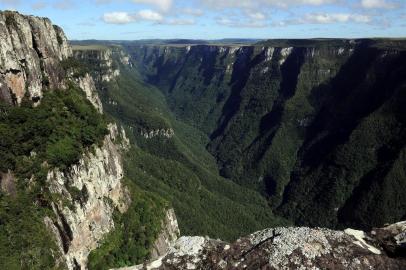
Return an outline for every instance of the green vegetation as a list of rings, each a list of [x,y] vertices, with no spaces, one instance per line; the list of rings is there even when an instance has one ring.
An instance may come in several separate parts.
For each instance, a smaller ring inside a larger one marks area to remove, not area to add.
[[[72,57],[70,57],[66,59],[61,61],[61,65],[63,68],[69,72],[71,72],[73,77],[75,78],[79,78],[85,76],[87,72],[88,74],[90,71],[90,67],[81,61],[78,60]]]
[[[214,50],[204,46],[196,47],[187,53],[179,54],[180,49],[171,47],[164,53],[156,46],[125,46],[135,60],[135,65],[145,80],[157,86],[165,96],[171,110],[180,121],[197,128],[211,138],[204,143],[216,159],[221,175],[241,185],[259,191],[268,198],[271,205],[281,215],[303,225],[336,227],[349,226],[367,228],[406,218],[405,206],[400,194],[406,190],[406,177],[402,166],[405,122],[394,109],[402,106],[401,89],[405,89],[405,39],[366,39],[354,40],[332,39],[264,40],[255,46],[246,46],[241,49],[245,53],[227,54],[222,49]],[[295,47],[281,66],[281,51],[282,47]],[[262,45],[276,47],[270,60],[262,50]]]
[[[131,43],[124,43],[123,47],[134,57],[135,68],[124,66],[118,59],[118,47],[113,47],[114,65],[120,68],[120,76],[108,83],[96,80],[105,111],[112,118],[124,126],[132,145],[125,157],[125,184],[129,189],[132,202],[127,212],[114,214],[115,228],[90,255],[88,267],[92,269],[105,269],[137,264],[148,258],[151,247],[160,231],[164,210],[171,206],[175,209],[182,234],[203,235],[230,240],[263,228],[291,224],[283,216],[296,223],[314,226],[342,227],[347,226],[367,228],[406,218],[406,202],[403,198],[406,191],[406,93],[404,40],[322,40],[277,40],[263,42],[255,46],[246,46],[238,53],[210,49],[206,46],[195,47],[187,53],[182,41],[172,41],[169,50],[162,44],[141,47]],[[0,193],[0,269],[58,269],[64,266],[55,264],[58,250],[43,222],[45,216],[54,217],[49,205],[56,195],[50,193],[45,182],[48,169],[57,167],[63,170],[78,161],[84,151],[101,142],[107,132],[105,118],[96,112],[80,90],[71,85],[68,90],[47,92],[37,108],[26,98],[20,108],[0,104],[0,170],[3,175],[10,171],[7,188]],[[77,79],[89,72],[97,78],[109,69],[97,54],[111,48],[101,45],[74,47],[83,60],[67,59],[61,65]],[[263,45],[295,47],[282,63],[281,48],[276,48],[271,58],[260,49]],[[88,190],[67,186],[74,201],[88,197]],[[173,137],[158,136],[146,139],[142,133],[174,129]],[[346,49],[355,48],[351,55]]]
[[[52,240],[54,236],[46,229],[43,219],[46,213],[44,209],[33,204],[33,199],[36,201],[41,194],[20,192],[16,195],[12,197],[0,193],[0,268],[12,270],[27,269],[63,269],[63,267],[56,265],[55,260],[59,255],[59,249]]]
[[[152,245],[161,229],[161,223],[164,216],[164,211],[166,204],[162,199],[155,195],[141,190],[134,185],[131,181],[127,179],[126,183],[131,193],[132,202],[128,210],[123,214],[115,213],[115,229],[106,235],[100,247],[89,254],[88,268],[91,270],[96,269],[108,269],[116,267],[121,267],[134,265],[142,263],[149,255]]]
[[[12,172],[9,190],[0,191],[0,269],[58,269],[63,266],[55,265],[55,260],[60,254],[51,234],[45,227],[44,220],[45,216],[53,217],[53,211],[49,208],[54,195],[49,192],[45,182],[48,170],[57,167],[62,170],[79,160],[84,150],[95,144],[101,143],[107,132],[105,120],[87,100],[83,92],[71,85],[68,90],[58,90],[46,92],[39,106],[33,107],[31,102],[26,98],[20,107],[13,107],[4,104],[0,104],[0,169],[1,173]]]
[[[63,169],[79,160],[84,149],[96,143],[101,143],[102,138],[107,134],[106,123],[103,118],[90,103],[79,89],[72,87],[66,90],[47,92],[38,107],[33,107],[29,101],[24,102],[21,107],[13,107],[6,105],[0,105],[0,159],[4,161],[0,166],[0,171],[6,172],[11,169],[19,178],[29,178],[31,174],[38,170],[38,166],[45,161],[51,166]],[[23,171],[21,164],[28,161],[33,167],[29,170]]]
[[[205,147],[209,140],[205,134],[187,124],[176,120],[166,104],[165,98],[159,90],[142,81],[137,71],[121,65],[121,75],[115,80],[100,87],[100,93],[105,111],[127,127],[127,133],[132,143],[132,147],[125,160],[126,175],[140,188],[158,195],[168,201],[174,208],[177,215],[182,234],[191,235],[205,235],[230,240],[259,229],[288,223],[273,215],[268,206],[266,200],[254,191],[240,186],[219,176],[217,166],[214,159],[207,151]],[[148,140],[141,135],[141,131],[146,131],[173,128],[176,134],[171,138],[158,136]]]
[[[92,44],[94,45],[73,45],[72,48],[75,51],[104,51],[108,49],[109,49],[109,47],[104,45],[96,45]]]

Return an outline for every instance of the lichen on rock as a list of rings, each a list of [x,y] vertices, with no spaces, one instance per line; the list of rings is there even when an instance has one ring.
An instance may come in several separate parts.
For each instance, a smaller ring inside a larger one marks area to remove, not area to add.
[[[114,228],[113,213],[115,208],[124,213],[130,204],[129,192],[123,185],[121,181],[124,174],[120,150],[114,142],[118,135],[118,129],[116,125],[109,125],[110,134],[106,136],[101,147],[97,147],[91,152],[85,153],[79,163],[70,167],[67,171],[53,170],[48,173],[47,181],[52,193],[61,195],[61,199],[52,205],[57,219],[53,224],[54,228],[50,230],[59,234],[55,235],[57,242],[63,243],[63,253],[69,269],[85,269],[89,253],[98,246],[104,235]],[[71,192],[76,191],[77,195]]]
[[[382,228],[373,230],[368,237],[363,233],[365,245],[358,245],[359,233],[354,237],[350,230],[346,232],[319,228],[295,227],[284,227],[268,229],[254,233],[246,237],[242,237],[231,244],[217,240],[201,237],[180,237],[167,254],[152,262],[124,269],[129,270],[154,269],[355,269],[406,269],[406,257],[396,257],[386,252],[383,239],[392,240],[398,248],[402,248],[402,242],[398,240],[406,232],[405,221]]]
[[[20,104],[25,95],[37,103],[42,97],[44,89],[50,89],[63,88],[65,84],[65,75],[59,61],[68,58],[72,53],[66,37],[63,32],[59,27],[53,25],[49,19],[22,15],[17,12],[9,11],[0,12],[0,85],[1,91],[0,98],[4,101],[10,104]]]

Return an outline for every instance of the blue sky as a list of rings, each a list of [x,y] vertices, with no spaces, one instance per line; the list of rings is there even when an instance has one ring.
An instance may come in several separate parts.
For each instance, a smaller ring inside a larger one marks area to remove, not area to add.
[[[164,39],[173,38],[210,39],[229,38],[300,38],[323,37],[406,37],[406,0],[188,0],[34,0],[0,0],[0,10],[11,9],[26,14],[49,17],[54,23],[63,27],[69,39],[94,39],[125,40],[160,38]]]

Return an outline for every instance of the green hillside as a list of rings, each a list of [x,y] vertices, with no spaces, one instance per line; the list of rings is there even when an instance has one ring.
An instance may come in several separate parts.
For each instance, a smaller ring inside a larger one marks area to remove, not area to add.
[[[206,134],[183,122],[176,119],[166,104],[165,96],[155,87],[143,81],[135,69],[120,64],[121,75],[111,82],[100,85],[98,89],[103,89],[100,93],[105,112],[126,127],[127,133],[132,143],[132,147],[126,158],[126,171],[128,178],[141,188],[159,195],[171,203],[177,215],[182,235],[207,235],[224,239],[233,239],[242,234],[272,226],[287,224],[286,220],[276,217],[269,208],[267,201],[256,191],[242,187],[219,175],[217,165],[215,160],[205,147],[209,140]],[[148,139],[141,135],[143,131],[154,130],[166,130],[174,129],[174,136],[170,138],[159,136]]]
[[[369,228],[402,219],[406,216],[404,201],[400,199],[406,188],[406,181],[403,154],[405,125],[402,108],[406,79],[404,39],[364,39],[360,40],[314,39],[310,40],[273,40],[262,42],[255,46],[210,46],[174,47],[125,45],[144,80],[156,86],[165,95],[169,108],[179,119],[205,133],[211,139],[205,146],[216,160],[220,175],[243,186],[261,192],[278,214],[299,224],[334,227],[351,226],[361,228]]]

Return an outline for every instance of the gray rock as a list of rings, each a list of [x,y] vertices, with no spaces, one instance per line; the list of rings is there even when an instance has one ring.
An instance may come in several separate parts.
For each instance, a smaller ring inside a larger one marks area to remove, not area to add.
[[[65,84],[65,75],[59,61],[67,58],[73,54],[66,37],[61,28],[53,25],[49,19],[22,15],[17,12],[8,11],[0,12],[0,98],[5,101],[11,104],[20,104],[23,97],[26,95],[34,101],[37,102],[41,99],[44,89],[53,89],[64,88]]]
[[[78,164],[71,166],[67,171],[53,170],[48,173],[47,182],[52,193],[61,195],[60,200],[54,202],[53,207],[57,220],[52,223],[48,220],[46,224],[54,234],[69,269],[86,269],[88,254],[97,247],[104,236],[114,228],[113,213],[116,208],[122,213],[126,211],[130,203],[129,191],[121,183],[124,173],[119,145],[114,144],[120,134],[116,125],[110,124],[109,128],[110,134],[105,137],[103,145],[95,148],[93,152],[85,153]],[[80,199],[75,201],[68,187],[72,187],[81,191]]]
[[[177,219],[175,213],[173,209],[168,209],[165,214],[165,217],[162,223],[161,227],[162,229],[154,243],[151,252],[151,259],[156,259],[166,254],[174,244],[178,238],[180,234]]]
[[[383,228],[374,230],[376,232],[367,234],[356,230],[337,231],[319,228],[295,227],[267,229],[239,239],[231,244],[211,239],[200,237],[180,237],[167,254],[154,261],[141,265],[125,268],[129,270],[154,269],[344,269],[406,269],[406,259],[404,255],[394,256],[388,253],[383,246],[384,242],[380,239],[379,235],[385,233],[385,239],[393,239],[397,246],[401,246],[403,237],[406,221]]]

